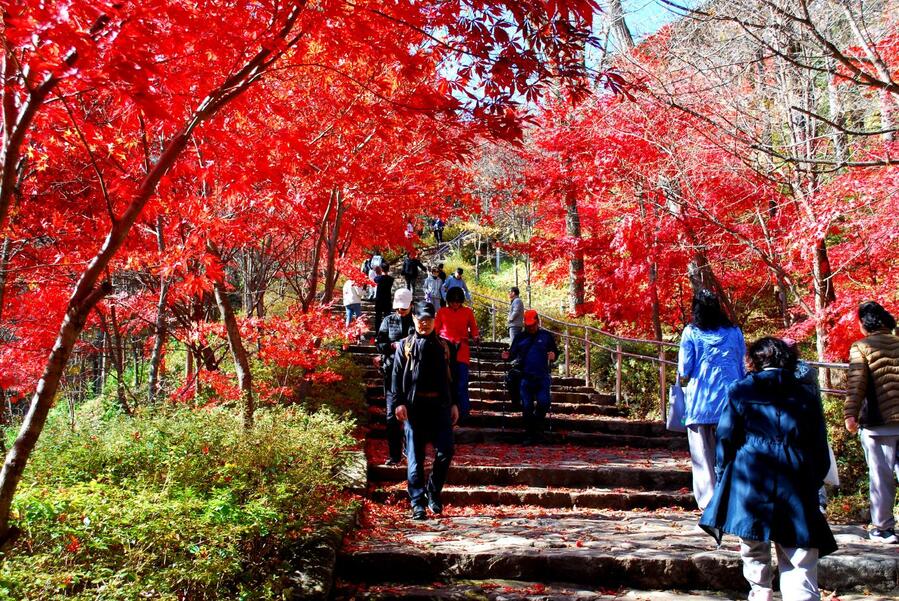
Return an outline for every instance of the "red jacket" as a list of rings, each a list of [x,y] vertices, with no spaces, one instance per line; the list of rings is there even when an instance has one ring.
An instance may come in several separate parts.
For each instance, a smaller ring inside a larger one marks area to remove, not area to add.
[[[467,365],[470,361],[470,351],[468,342],[469,336],[473,338],[479,337],[479,331],[472,309],[463,305],[457,311],[447,307],[441,308],[437,313],[435,321],[435,330],[439,336],[452,343],[459,344],[456,360]]]

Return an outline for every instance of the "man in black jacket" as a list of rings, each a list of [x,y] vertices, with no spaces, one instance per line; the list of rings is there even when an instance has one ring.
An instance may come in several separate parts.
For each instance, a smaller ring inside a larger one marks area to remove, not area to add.
[[[399,343],[414,331],[414,325],[411,313],[412,291],[405,289],[398,289],[394,294],[393,307],[396,311],[383,319],[378,330],[376,341],[377,349],[381,357],[381,369],[384,376],[384,390],[386,405],[386,430],[388,446],[388,458],[385,464],[389,466],[398,464],[402,461],[403,439],[403,428],[396,418],[394,410],[394,397],[392,385],[392,369],[394,356]]]
[[[401,272],[406,282],[406,286],[409,290],[414,291],[414,286],[421,271],[427,271],[425,266],[411,251],[405,258],[402,265]]]
[[[392,385],[395,397],[394,402],[396,418],[405,423],[407,467],[407,486],[412,508],[412,519],[423,520],[427,518],[426,505],[435,515],[442,512],[441,493],[454,452],[453,427],[460,416],[452,384],[449,346],[434,332],[435,308],[432,303],[421,302],[416,305],[414,313],[415,332],[398,344],[393,362]],[[425,448],[429,442],[434,446],[435,456],[430,476],[426,484],[424,476]]]
[[[391,306],[392,290],[394,279],[389,273],[389,265],[383,262],[380,266],[375,268],[376,275],[374,279],[375,287],[375,320],[373,326],[374,331],[378,329],[383,318],[391,312]]]

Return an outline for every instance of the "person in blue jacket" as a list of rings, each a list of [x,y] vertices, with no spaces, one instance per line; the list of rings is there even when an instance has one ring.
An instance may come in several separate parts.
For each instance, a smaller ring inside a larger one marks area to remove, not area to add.
[[[551,394],[551,364],[558,358],[559,351],[555,338],[551,333],[540,327],[539,313],[535,310],[526,310],[523,315],[524,331],[517,334],[508,351],[502,353],[503,360],[511,360],[514,369],[518,370],[521,375],[519,386],[521,405],[525,427],[525,436],[522,444],[531,445],[539,443],[543,435],[545,419],[550,406]]]
[[[713,496],[700,521],[700,526],[720,543],[723,532],[740,536],[744,575],[751,586],[750,600],[770,601],[772,597],[771,541],[775,543],[782,596],[785,601],[818,600],[817,559],[836,550],[836,541],[818,505],[818,492],[830,467],[827,436],[820,396],[816,386],[807,380],[796,378],[797,354],[781,339],[766,337],[753,343],[748,351],[753,372],[730,387],[728,403],[718,425],[717,464],[718,481]]]
[[[727,386],[745,375],[745,344],[742,331],[734,325],[723,311],[716,295],[708,290],[700,290],[694,297],[692,303],[692,321],[683,331],[679,350],[678,373],[681,383],[685,385],[685,422],[692,465],[693,491],[698,507],[702,510],[709,504],[715,484],[715,428],[727,402]]]

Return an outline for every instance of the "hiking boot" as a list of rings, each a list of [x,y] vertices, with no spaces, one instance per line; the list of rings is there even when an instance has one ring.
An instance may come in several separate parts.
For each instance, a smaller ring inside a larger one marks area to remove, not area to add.
[[[899,539],[896,535],[894,529],[876,529],[876,528],[869,531],[869,539],[878,542],[885,544],[895,544],[899,543]]]
[[[418,521],[422,521],[427,520],[427,512],[425,507],[415,506],[417,507],[413,507],[412,514],[412,519]]]
[[[440,500],[434,496],[430,496],[428,502],[428,507],[434,515],[440,515],[443,510],[443,506]]]

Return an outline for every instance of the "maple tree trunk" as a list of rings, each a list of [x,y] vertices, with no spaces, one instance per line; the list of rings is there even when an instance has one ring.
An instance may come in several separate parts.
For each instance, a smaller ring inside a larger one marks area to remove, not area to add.
[[[333,297],[336,283],[335,270],[336,258],[339,246],[341,223],[346,209],[343,200],[343,191],[338,189],[335,194],[337,198],[335,218],[328,240],[327,247],[326,269],[324,278],[325,286],[323,297],[326,302]]]
[[[9,237],[4,237],[2,245],[0,248],[0,324],[3,324],[2,317],[5,305],[5,295],[7,283],[7,269],[9,264],[11,251],[11,243]]]
[[[96,265],[96,258],[89,266],[85,276],[81,280],[60,327],[59,333],[37,386],[17,437],[7,454],[0,476],[0,548],[18,535],[19,529],[9,527],[9,514],[14,494],[25,468],[27,461],[37,442],[58,389],[60,381],[74,345],[84,326],[90,312],[102,298],[112,290],[111,286],[107,280],[99,286],[93,287],[102,270],[91,269]],[[94,280],[86,291],[81,287],[92,275]],[[84,295],[77,295],[77,291],[83,291]]]
[[[653,261],[650,266],[649,279],[649,284],[652,307],[652,322],[655,339],[661,341],[663,336],[660,312],[660,306],[658,290],[657,273],[657,264]]]
[[[607,0],[608,10],[603,12],[616,36],[624,49],[629,51],[635,48],[635,43],[633,37],[625,20],[624,13],[621,0]]]
[[[327,226],[334,204],[336,191],[332,190],[325,212],[321,220],[317,237],[312,256],[311,264],[308,268],[309,274],[307,291],[302,297],[301,302],[304,312],[308,311],[315,299],[319,280],[319,267],[321,260],[322,248],[327,230]]]
[[[851,29],[868,60],[873,66],[879,78],[887,82],[892,82],[890,67],[883,59],[880,53],[875,49],[874,45],[850,9],[848,5],[840,4],[843,10]],[[893,129],[895,123],[894,114],[896,106],[896,97],[892,91],[882,88],[877,91],[880,102],[881,121],[880,126],[884,132],[882,136],[885,141],[892,141],[895,137],[895,132],[889,130]]]
[[[847,149],[848,143],[848,138],[845,132],[839,130],[839,128],[845,126],[845,117],[841,100],[839,88],[836,81],[837,69],[835,62],[832,58],[827,58],[828,80],[828,99],[830,119],[838,127],[834,128],[831,136],[834,147],[834,152],[835,158],[838,164],[844,163],[848,157]]]
[[[240,388],[244,411],[243,418],[243,425],[246,430],[252,429],[255,409],[254,403],[251,372],[248,357],[242,341],[236,318],[231,304],[224,287],[224,283],[217,280],[214,284],[215,297],[225,325],[229,346],[235,365],[235,370]]]
[[[195,360],[193,351],[190,347],[186,347],[185,376],[185,382],[190,390],[196,391],[196,385],[195,381],[196,377],[195,370]]]
[[[825,240],[820,240],[816,243],[813,261],[813,275],[815,298],[815,325],[817,357],[819,361],[825,361],[828,338],[829,319],[827,315],[827,309],[836,299],[835,291],[832,282],[832,274]],[[829,387],[828,377],[829,371],[822,368],[819,372],[819,384],[822,388]]]
[[[116,374],[116,390],[118,403],[123,411],[126,415],[132,415],[132,411],[127,401],[126,394],[124,377],[125,361],[125,347],[117,319],[117,315],[114,305],[110,309],[110,314],[111,336],[107,336],[108,346],[108,354],[113,364]]]
[[[169,282],[165,275],[160,274],[160,291],[155,322],[155,332],[154,344],[151,356],[148,380],[148,401],[152,404],[158,391],[159,370],[166,336],[166,304],[169,286]],[[163,220],[160,215],[157,219],[157,244],[160,254],[165,253],[165,243],[163,233]]]
[[[584,252],[581,244],[582,236],[577,200],[574,192],[569,190],[565,198],[566,220],[566,235],[575,242],[575,249],[569,261],[569,306],[574,315],[582,315],[583,307],[585,300],[585,285]]]

